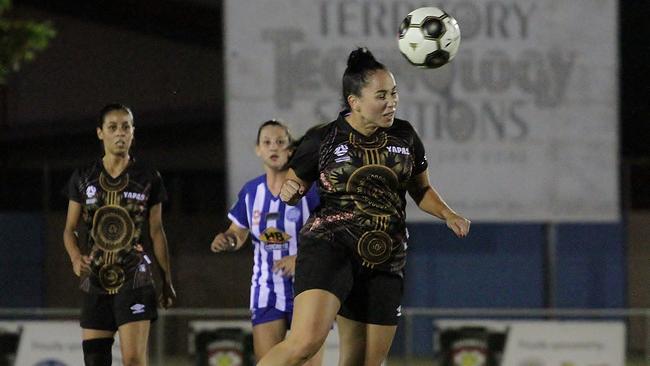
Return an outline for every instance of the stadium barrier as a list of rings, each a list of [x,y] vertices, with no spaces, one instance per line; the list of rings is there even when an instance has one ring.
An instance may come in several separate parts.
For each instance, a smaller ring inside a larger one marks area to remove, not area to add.
[[[525,334],[526,327],[534,326],[534,341],[520,341],[519,344],[554,347],[555,355],[558,349],[569,350],[568,344],[545,342],[545,334],[550,334],[555,342],[560,342],[563,336],[573,340],[570,345],[584,351],[588,347],[609,347],[613,350],[620,346],[629,365],[641,365],[650,366],[650,308],[610,309],[485,309],[462,308],[454,309],[431,308],[403,308],[403,318],[389,360],[390,365],[416,366],[424,364],[431,365],[433,357],[438,365],[449,364],[450,348],[450,336],[456,339],[485,340],[487,347],[496,346],[502,348],[508,341],[497,335],[522,330],[519,334]],[[152,325],[151,344],[151,365],[156,366],[196,365],[199,358],[196,337],[201,331],[225,325],[231,328],[234,323],[243,329],[249,317],[249,309],[178,308],[160,311],[158,320]],[[23,322],[77,321],[79,309],[43,308],[0,308],[0,335],[7,335],[20,329]],[[502,349],[481,351],[481,344],[467,342],[458,344],[469,344],[476,354],[488,356],[493,364],[508,365],[499,353]],[[327,344],[330,355],[324,365],[335,364],[336,342]],[[0,364],[12,365],[5,360],[13,360],[16,356],[0,354]],[[1,347],[3,352],[10,352],[11,341]],[[52,336],[60,341],[63,335],[53,332]],[[462,353],[457,346],[453,354],[458,357]],[[574,331],[567,332],[561,328],[552,328],[559,325]],[[601,336],[606,336],[592,341],[590,337]],[[606,344],[602,346],[598,343],[601,338]],[[484,365],[491,365],[486,359]]]

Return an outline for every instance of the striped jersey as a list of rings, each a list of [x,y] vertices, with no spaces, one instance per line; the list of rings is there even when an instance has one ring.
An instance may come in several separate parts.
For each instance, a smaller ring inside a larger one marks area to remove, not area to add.
[[[237,202],[233,205],[228,214],[229,219],[238,226],[249,230],[253,244],[254,254],[253,271],[251,280],[250,309],[272,307],[282,311],[293,311],[293,277],[285,277],[280,273],[273,273],[272,268],[275,261],[289,255],[296,255],[298,247],[298,237],[300,230],[312,211],[319,205],[317,190],[313,186],[302,199],[294,206],[286,205],[278,196],[274,196],[269,190],[266,179],[266,175],[261,175],[245,184],[239,193]]]

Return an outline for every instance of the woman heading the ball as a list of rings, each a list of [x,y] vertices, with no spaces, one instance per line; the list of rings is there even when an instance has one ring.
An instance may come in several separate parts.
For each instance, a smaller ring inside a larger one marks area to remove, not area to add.
[[[294,151],[293,140],[286,125],[276,120],[263,122],[258,131],[255,150],[258,157],[262,160],[265,174],[248,181],[239,192],[238,199],[229,211],[228,216],[232,222],[229,228],[224,232],[216,235],[211,245],[212,252],[232,251],[240,249],[250,233],[254,251],[254,260],[250,294],[250,305],[253,329],[253,340],[256,359],[260,359],[275,345],[283,340],[291,326],[293,303],[293,279],[295,268],[296,254],[299,248],[298,233],[310,214],[319,203],[318,194],[312,189],[293,206],[289,206],[280,200],[279,195],[281,187],[287,176],[289,158]],[[309,361],[309,365],[318,366],[322,363],[322,352],[318,352]]]
[[[69,181],[66,192],[69,199],[66,222],[63,237],[65,247],[72,263],[73,272],[81,279],[80,287],[83,294],[83,302],[81,311],[82,345],[85,366],[110,366],[112,362],[112,348],[115,332],[119,333],[122,358],[125,365],[146,365],[150,323],[157,318],[157,305],[150,260],[142,244],[142,231],[146,220],[156,261],[163,282],[159,302],[165,309],[174,303],[176,296],[172,283],[167,241],[162,222],[162,204],[167,196],[160,173],[148,165],[134,159],[129,153],[134,137],[134,119],[130,108],[120,104],[109,104],[101,110],[95,133],[103,145],[104,157],[75,171]],[[80,221],[87,229],[85,246],[80,247],[76,230]]]
[[[302,229],[296,267],[295,297],[292,331],[286,339],[268,352],[258,365],[267,366],[301,365],[321,347],[335,318],[339,329],[340,349],[339,366],[380,365],[387,355],[396,331],[403,291],[403,271],[406,255],[405,193],[409,194],[423,211],[443,220],[457,236],[464,237],[469,233],[470,221],[453,211],[429,183],[425,153],[421,140],[409,122],[394,118],[399,99],[394,77],[384,65],[378,62],[367,48],[358,48],[350,53],[342,81],[344,108],[335,121],[308,131],[293,157],[279,197],[290,204],[296,203],[313,183],[317,182],[321,204]]]

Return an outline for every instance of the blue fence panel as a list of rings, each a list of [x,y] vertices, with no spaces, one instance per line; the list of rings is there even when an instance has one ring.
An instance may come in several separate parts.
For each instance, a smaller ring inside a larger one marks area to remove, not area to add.
[[[41,214],[19,213],[15,214],[1,213],[0,218],[0,294],[0,307],[39,307],[44,305],[44,294],[45,290],[44,271],[45,250],[43,237],[44,229],[44,221]]]
[[[592,308],[617,308],[626,306],[627,281],[626,270],[626,255],[624,241],[624,226],[621,222],[612,224],[568,224],[558,225],[557,268],[558,268],[557,301],[557,307]]]
[[[542,291],[544,278],[542,269],[545,234],[541,225],[529,224],[476,224],[472,226],[471,234],[465,239],[458,239],[445,225],[429,224],[409,225],[410,242],[406,275],[404,306],[446,307],[543,307],[543,295]]]
[[[546,236],[545,225],[541,223],[519,224],[473,224],[469,237],[460,240],[443,224],[409,224],[410,235],[403,307],[473,308],[542,308],[545,303],[545,280],[544,265],[546,249]],[[557,270],[556,307],[625,307],[626,280],[625,273],[624,228],[622,224],[567,224],[557,225]],[[433,329],[430,318],[423,317],[414,322],[414,350],[417,355],[431,354]],[[392,352],[403,353],[403,329],[399,328]]]

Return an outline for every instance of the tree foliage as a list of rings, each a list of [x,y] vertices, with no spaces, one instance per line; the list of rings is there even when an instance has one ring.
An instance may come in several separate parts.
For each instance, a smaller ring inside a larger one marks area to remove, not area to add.
[[[6,17],[6,13],[11,7],[11,0],[0,0],[0,85],[5,84],[8,74],[19,70],[21,65],[34,59],[37,53],[46,48],[49,42],[57,33],[49,22],[39,22],[28,20],[20,20],[10,19]]]

